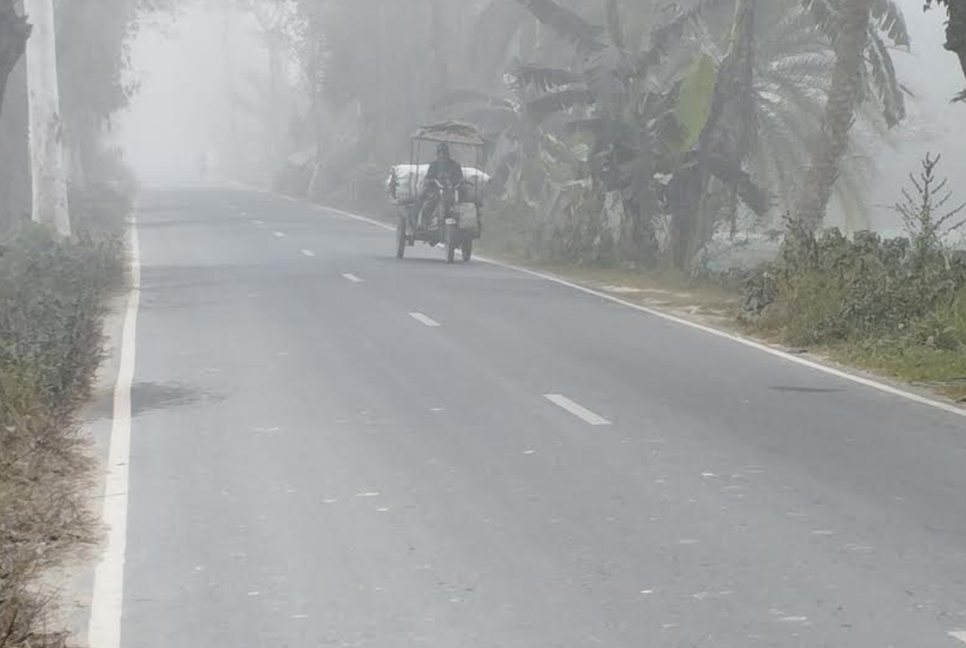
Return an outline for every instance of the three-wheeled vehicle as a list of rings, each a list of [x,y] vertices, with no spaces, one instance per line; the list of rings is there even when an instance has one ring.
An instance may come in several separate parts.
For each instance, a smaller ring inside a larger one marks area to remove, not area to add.
[[[399,209],[397,227],[397,258],[404,258],[406,246],[411,247],[417,240],[433,246],[441,244],[445,246],[447,263],[453,263],[458,248],[465,263],[471,260],[474,241],[482,236],[483,186],[487,176],[479,170],[483,163],[484,141],[478,129],[470,124],[450,121],[422,127],[411,136],[410,164],[395,168],[390,182],[404,187],[393,186],[390,191],[394,197],[402,195],[394,200]],[[453,157],[463,165],[464,179],[458,186],[445,186],[440,182],[426,179],[428,165],[421,164],[424,147],[434,149],[442,142],[458,153]],[[475,156],[473,168],[464,162],[470,153]]]

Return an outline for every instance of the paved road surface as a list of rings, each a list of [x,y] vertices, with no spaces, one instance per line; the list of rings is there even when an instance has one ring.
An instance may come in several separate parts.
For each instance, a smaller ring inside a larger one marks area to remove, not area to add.
[[[440,252],[420,247],[403,263],[395,259],[392,233],[339,214],[255,191],[202,189],[151,193],[143,201],[140,219],[143,283],[137,350],[122,641],[124,648],[218,648],[341,646],[463,648],[759,646],[956,648],[966,643],[966,565],[966,419],[908,401],[525,274],[483,263],[445,266]]]

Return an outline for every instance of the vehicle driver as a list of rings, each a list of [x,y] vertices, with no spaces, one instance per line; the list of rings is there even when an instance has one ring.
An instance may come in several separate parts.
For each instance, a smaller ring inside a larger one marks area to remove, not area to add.
[[[437,147],[437,159],[430,165],[426,178],[426,187],[423,200],[423,207],[420,213],[425,224],[426,216],[434,212],[438,204],[439,194],[432,185],[432,181],[436,181],[445,187],[455,187],[463,181],[464,176],[461,164],[451,157],[449,146],[445,143],[439,143]]]

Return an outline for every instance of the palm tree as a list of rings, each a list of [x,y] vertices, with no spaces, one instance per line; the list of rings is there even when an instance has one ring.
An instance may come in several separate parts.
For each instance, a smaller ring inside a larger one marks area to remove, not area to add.
[[[647,48],[636,52],[634,44],[622,49],[613,45],[625,37],[611,28],[621,20],[619,3],[603,0],[600,18],[606,29],[550,0],[493,0],[483,14],[493,20],[498,6],[509,15],[522,6],[573,44],[581,55],[557,58],[567,67],[519,66],[516,70],[518,85],[526,90],[527,100],[518,97],[519,113],[529,117],[529,124],[557,129],[564,123],[559,115],[597,117],[583,122],[582,128],[600,127],[605,117],[639,125],[643,122],[639,108],[648,96],[672,93],[694,60],[694,49],[704,49],[718,62],[713,106],[682,153],[681,166],[662,169],[678,177],[665,207],[675,214],[673,255],[679,267],[688,267],[724,217],[735,220],[738,189],[760,209],[761,193],[741,167],[746,165],[756,179],[772,189],[786,210],[794,207],[800,171],[806,167],[822,123],[820,117],[836,58],[829,44],[838,42],[840,0],[733,0],[692,4],[650,35]],[[867,46],[861,59],[860,98],[878,98],[860,103],[855,112],[866,126],[846,137],[847,147],[859,154],[865,131],[881,136],[905,114],[903,97],[885,40],[901,46],[909,43],[902,15],[891,0],[872,0]],[[864,181],[861,165],[848,165],[832,188],[849,212],[862,213]],[[631,112],[612,109],[613,94],[633,90],[635,96],[626,103]],[[632,175],[625,174],[616,184],[627,187]],[[596,147],[607,138],[589,133]],[[703,172],[691,177],[701,159],[705,161]],[[712,167],[727,180],[712,181]],[[717,188],[709,200],[708,186]],[[644,181],[654,195],[652,181]]]
[[[836,58],[822,125],[795,214],[807,226],[816,229],[822,224],[838,173],[838,164],[848,147],[850,131],[854,122],[856,109],[862,98],[863,57],[869,43],[869,31],[873,0],[842,0],[835,15],[838,26],[837,38],[834,43]]]

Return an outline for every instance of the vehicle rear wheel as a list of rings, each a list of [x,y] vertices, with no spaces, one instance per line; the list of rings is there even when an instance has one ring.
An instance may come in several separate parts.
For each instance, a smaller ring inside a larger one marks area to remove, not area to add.
[[[397,247],[396,255],[398,259],[402,259],[405,254],[405,249],[408,242],[406,232],[406,220],[404,216],[399,216],[397,223],[396,239]]]
[[[446,224],[445,229],[445,242],[447,263],[451,264],[455,262],[455,255],[457,244],[457,229],[455,224]]]
[[[462,244],[462,257],[463,261],[468,263],[472,259],[473,247],[473,238],[466,237]]]

